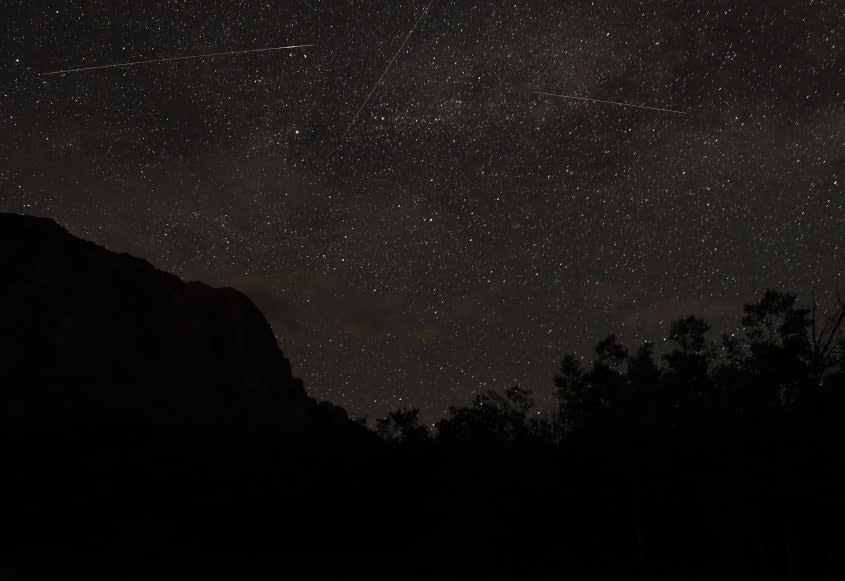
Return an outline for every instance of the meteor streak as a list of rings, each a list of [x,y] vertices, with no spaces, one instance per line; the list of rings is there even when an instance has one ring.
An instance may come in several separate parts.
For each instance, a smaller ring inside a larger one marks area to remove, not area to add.
[[[543,92],[533,91],[534,94],[569,99],[608,104],[659,111],[683,115],[687,114],[686,112],[664,108],[655,107],[628,103],[604,100],[581,97]]]
[[[177,57],[153,59],[105,65],[65,69],[41,73],[41,76],[45,76],[102,69],[126,67],[147,64],[197,59],[216,57],[220,56],[277,51],[316,46],[312,44],[303,44],[286,46],[223,52]]]
[[[341,138],[341,142],[343,142],[362,111],[369,101],[375,91],[399,54],[405,46],[420,22],[427,13],[435,0],[431,0],[423,12],[416,21],[410,31],[401,44],[399,48],[394,54],[387,64],[384,70],[376,82],[373,86],[363,102],[352,118]]]

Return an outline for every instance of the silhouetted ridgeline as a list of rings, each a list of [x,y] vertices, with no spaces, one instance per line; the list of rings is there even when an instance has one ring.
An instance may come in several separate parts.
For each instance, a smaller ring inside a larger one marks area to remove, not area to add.
[[[320,578],[394,577],[398,578],[749,579],[843,579],[845,451],[845,303],[827,315],[800,307],[794,296],[771,291],[744,310],[742,333],[713,340],[706,322],[691,315],[672,324],[673,349],[658,359],[646,343],[631,352],[612,335],[598,344],[593,363],[565,356],[555,377],[559,407],[548,419],[535,413],[530,391],[519,387],[479,395],[469,407],[452,408],[433,433],[419,424],[418,410],[397,410],[376,422],[376,434],[349,420],[342,409],[310,399],[281,352],[265,319],[248,299],[236,291],[183,282],[138,260],[75,238],[49,220],[0,214],[0,413],[3,461],[3,568],[15,563],[14,579],[53,566],[53,576],[68,577],[67,562],[109,563],[137,577]]]
[[[360,464],[380,449],[375,435],[348,419],[341,408],[311,400],[278,347],[269,324],[248,298],[236,291],[182,281],[128,255],[119,255],[74,237],[47,219],[0,214],[0,417],[3,439],[5,547],[67,549],[136,548],[146,543],[189,548],[258,546],[264,538],[274,545],[280,540],[331,543],[344,526],[326,527],[325,517],[341,522],[364,514],[350,499],[361,483]],[[267,526],[276,538],[263,535]],[[334,492],[343,481],[343,495]]]
[[[315,413],[316,406],[306,395],[301,381],[292,377],[290,364],[279,350],[269,324],[248,298],[233,289],[216,289],[196,282],[186,283],[132,256],[114,254],[92,243],[76,239],[50,220],[0,214],[0,262],[3,333],[0,337],[5,375],[19,387],[3,391],[2,421],[24,429],[62,424],[113,424],[152,423],[165,427],[225,426],[232,430],[256,430],[279,424],[279,415],[305,432],[319,432],[320,422],[342,425],[343,411]]]

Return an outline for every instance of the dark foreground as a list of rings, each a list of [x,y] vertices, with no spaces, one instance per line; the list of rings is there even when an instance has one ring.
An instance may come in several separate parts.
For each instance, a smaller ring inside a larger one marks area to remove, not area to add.
[[[805,579],[843,578],[845,358],[841,341],[842,306],[828,318],[799,308],[790,296],[771,292],[745,312],[745,334],[711,345],[704,322],[691,316],[672,325],[673,350],[659,360],[646,344],[631,354],[612,337],[600,343],[591,366],[564,357],[556,380],[561,407],[549,421],[537,420],[527,390],[483,394],[469,407],[450,410],[433,436],[419,426],[414,410],[401,410],[378,422],[378,434],[348,419],[341,408],[313,401],[296,378],[261,313],[239,292],[180,281],[135,258],[115,254],[73,237],[46,220],[0,214],[0,410],[3,468],[3,578],[45,578],[334,578]]]

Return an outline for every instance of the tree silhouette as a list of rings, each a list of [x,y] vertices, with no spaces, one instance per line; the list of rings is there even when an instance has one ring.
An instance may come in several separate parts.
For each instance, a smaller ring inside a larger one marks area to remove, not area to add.
[[[585,373],[579,360],[575,355],[569,354],[562,358],[558,372],[554,375],[554,384],[556,388],[554,394],[558,402],[558,408],[555,415],[555,422],[556,432],[561,435],[569,434],[573,432],[585,421],[588,411],[592,404],[588,403],[589,394],[588,393],[589,386],[585,377]]]
[[[547,467],[546,477],[567,491],[559,514],[579,532],[568,541],[583,548],[583,555],[629,555],[639,569],[652,570],[657,564],[707,559],[723,550],[722,559],[749,575],[775,576],[783,570],[796,579],[808,571],[831,571],[830,542],[816,530],[824,506],[842,506],[837,486],[845,486],[845,468],[838,452],[845,443],[841,415],[845,410],[845,344],[842,301],[822,320],[814,301],[809,309],[800,306],[795,295],[768,290],[755,302],[743,306],[740,329],[711,340],[709,322],[690,314],[671,323],[667,339],[670,349],[658,358],[653,343],[644,342],[631,351],[612,334],[598,342],[592,362],[571,354],[562,357],[554,379],[556,405],[550,423],[535,416],[532,393],[515,385],[502,394],[489,389],[476,395],[469,406],[451,406],[447,416],[437,423],[436,440],[442,453],[458,460],[451,477],[459,490],[480,489],[512,490],[524,469],[520,461],[535,457]],[[378,428],[385,437],[400,440],[405,416],[398,415]],[[536,447],[540,441],[552,448]],[[845,518],[845,507],[836,510]]]
[[[535,405],[531,392],[515,385],[507,389],[503,395],[494,390],[490,389],[476,395],[471,406],[463,408],[450,407],[448,416],[435,424],[440,440],[460,442],[490,442],[525,439],[531,436],[535,430],[546,430],[543,423],[529,420],[528,415]]]
[[[427,428],[419,423],[420,410],[417,408],[403,408],[391,412],[385,417],[376,420],[376,432],[385,439],[397,441],[401,443],[418,443],[426,440],[429,435]]]

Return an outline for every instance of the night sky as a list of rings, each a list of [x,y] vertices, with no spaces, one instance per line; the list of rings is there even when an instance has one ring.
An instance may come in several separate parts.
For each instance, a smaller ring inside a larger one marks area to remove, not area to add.
[[[5,1],[0,11],[0,210],[50,216],[79,236],[143,258],[182,277],[242,289],[264,310],[290,360],[312,394],[372,418],[398,406],[419,406],[431,419],[481,389],[520,383],[546,401],[560,356],[573,351],[588,355],[594,342],[613,331],[631,345],[649,337],[660,342],[671,319],[695,312],[725,331],[738,323],[740,307],[768,287],[823,294],[844,283],[845,242],[845,3],[831,0],[725,2],[433,1],[352,1]],[[297,44],[314,47],[43,76],[51,70]],[[666,108],[683,114],[537,95],[537,91]]]

